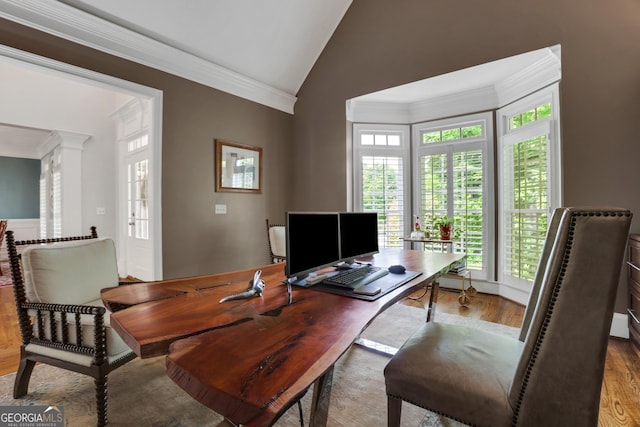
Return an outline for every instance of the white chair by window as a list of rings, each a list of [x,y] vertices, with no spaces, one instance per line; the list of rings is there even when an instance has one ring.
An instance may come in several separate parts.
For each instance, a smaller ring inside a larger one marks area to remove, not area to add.
[[[284,224],[271,224],[268,219],[266,221],[270,259],[271,263],[286,262],[286,229]]]

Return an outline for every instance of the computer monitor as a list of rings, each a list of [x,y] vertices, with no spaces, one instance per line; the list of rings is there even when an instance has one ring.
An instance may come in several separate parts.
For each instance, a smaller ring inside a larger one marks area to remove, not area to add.
[[[311,272],[324,267],[336,264],[341,261],[340,250],[339,219],[339,214],[334,212],[286,212],[286,259],[285,273],[288,278],[295,278],[300,281]]]
[[[360,258],[372,255],[379,252],[378,239],[378,220],[376,212],[343,212],[339,214],[340,218],[340,236],[341,260],[348,264],[352,264],[356,258]]]

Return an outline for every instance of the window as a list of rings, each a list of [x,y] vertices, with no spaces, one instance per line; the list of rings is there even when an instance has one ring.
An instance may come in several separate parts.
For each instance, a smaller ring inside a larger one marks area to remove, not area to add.
[[[131,238],[149,240],[149,196],[148,192],[149,182],[149,160],[146,156],[146,150],[144,150],[148,145],[148,134],[144,133],[130,140],[126,143],[128,154],[126,158],[127,188],[127,201],[128,225],[127,236]]]
[[[149,134],[145,133],[143,134],[138,136],[128,141],[127,146],[127,151],[131,153],[132,152],[136,151],[141,148],[147,147],[148,145],[148,135]]]
[[[409,132],[407,126],[384,126],[355,124],[354,129],[354,170],[354,205],[357,210],[378,212],[379,247],[403,247],[403,240],[407,227],[411,223],[406,204],[411,200],[408,196],[410,184],[409,175]]]
[[[548,215],[561,204],[561,166],[559,134],[558,85],[554,84],[543,90],[496,111],[497,137],[494,141],[494,113],[490,112],[411,125],[410,139],[407,126],[354,124],[354,210],[374,210],[379,213],[380,247],[403,247],[402,238],[410,233],[416,215],[420,218],[423,228],[430,229],[434,219],[445,215],[454,219],[454,252],[467,252],[469,268],[476,279],[494,281],[527,291],[535,274],[546,232]],[[498,164],[494,167],[494,150]],[[433,250],[440,250],[440,245],[434,245]]]
[[[39,183],[39,200],[40,222],[40,238],[48,238],[49,222],[50,217],[48,209],[48,202],[50,174],[49,171],[50,166],[48,160],[48,156],[41,160],[41,173]]]
[[[426,229],[434,231],[432,225],[435,220],[445,216],[454,219],[453,233],[455,237],[454,252],[468,254],[467,264],[476,277],[487,278],[488,272],[492,271],[492,238],[490,222],[492,216],[491,201],[492,141],[492,117],[489,113],[413,125],[414,155],[414,190],[413,194],[414,204],[413,212],[420,218]],[[433,245],[429,250],[438,250],[442,245]]]
[[[62,166],[61,151],[60,147],[56,147],[53,151],[44,157],[41,162],[40,191],[40,238],[46,238],[61,237],[62,235],[62,176]]]
[[[547,91],[499,110],[498,116],[501,132],[499,140],[499,169],[502,173],[499,196],[500,214],[499,222],[501,239],[499,243],[501,264],[499,278],[500,282],[518,287],[527,288],[534,278],[540,257],[546,234],[548,217],[552,210],[560,205],[560,149],[554,130],[557,125],[557,91]]]

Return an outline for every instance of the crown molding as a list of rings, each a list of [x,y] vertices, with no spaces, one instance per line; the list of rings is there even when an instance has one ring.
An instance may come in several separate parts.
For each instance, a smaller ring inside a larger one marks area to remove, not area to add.
[[[347,100],[346,112],[348,121],[363,123],[381,123],[404,124],[409,123],[410,111],[409,105],[405,103],[396,103],[384,102],[364,101],[355,99]]]
[[[0,17],[101,51],[116,56],[188,79],[222,91],[293,115],[296,99],[293,95],[190,54],[114,24],[59,2],[51,0],[0,0]]]
[[[480,87],[436,97],[429,97],[425,93],[425,98],[419,101],[410,103],[365,101],[355,98],[347,101],[347,120],[354,122],[369,123],[409,124],[482,111],[498,109],[561,80],[560,45],[547,48],[542,57],[524,68],[488,86]]]
[[[371,123],[410,124],[481,111],[497,108],[498,96],[493,86],[487,86],[465,91],[434,97],[411,103],[400,103],[365,101],[353,99],[347,101],[347,120],[352,122]]]
[[[62,149],[69,150],[82,151],[85,142],[87,142],[92,136],[83,134],[58,130],[53,130],[43,143],[37,148],[38,156],[41,159],[57,147],[61,147]]]
[[[500,107],[507,105],[525,96],[561,80],[561,73],[560,48],[558,45],[557,48],[549,49],[547,55],[523,69],[507,77],[496,84],[496,93],[498,94]]]
[[[498,107],[498,94],[493,86],[485,86],[446,95],[430,98],[410,104],[410,110],[411,114],[409,123],[415,123],[459,115],[472,113],[494,109]]]

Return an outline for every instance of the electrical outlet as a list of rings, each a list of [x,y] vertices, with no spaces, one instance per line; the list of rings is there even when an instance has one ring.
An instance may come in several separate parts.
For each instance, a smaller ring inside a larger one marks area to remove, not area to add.
[[[215,214],[226,214],[227,212],[227,205],[225,204],[216,204],[215,207]]]
[[[102,207],[98,207],[96,210],[96,215],[105,215],[106,213],[106,209]]]

